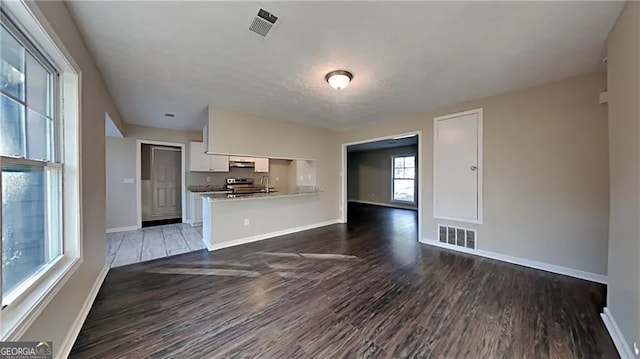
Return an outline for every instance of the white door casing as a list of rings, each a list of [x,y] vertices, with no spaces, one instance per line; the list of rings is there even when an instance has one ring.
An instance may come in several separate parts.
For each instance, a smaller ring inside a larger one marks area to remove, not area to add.
[[[468,111],[434,118],[434,218],[445,219],[473,223],[482,223],[482,109]]]

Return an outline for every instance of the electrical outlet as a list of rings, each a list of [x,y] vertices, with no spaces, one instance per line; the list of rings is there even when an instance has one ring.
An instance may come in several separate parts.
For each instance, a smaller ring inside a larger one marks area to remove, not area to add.
[[[276,183],[277,182],[279,181],[279,177],[276,176],[275,179]]]
[[[207,183],[211,182],[211,177],[209,176],[206,177],[206,182],[209,182]]]
[[[640,355],[640,347],[639,347],[637,342],[633,342],[634,352],[636,356]]]
[[[302,174],[300,177],[301,182],[302,181],[304,181],[304,177]]]
[[[245,226],[249,226],[250,224],[250,220],[249,218],[245,218],[244,220],[244,224]]]

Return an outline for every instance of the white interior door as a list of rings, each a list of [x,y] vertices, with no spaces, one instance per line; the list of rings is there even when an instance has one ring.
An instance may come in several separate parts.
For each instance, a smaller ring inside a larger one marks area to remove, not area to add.
[[[482,222],[481,209],[481,148],[482,110],[475,110],[462,113],[439,117],[435,118],[434,129],[434,217],[448,219],[478,223]]]
[[[152,197],[152,215],[155,217],[181,217],[181,206],[182,202],[181,195],[181,151],[177,150],[159,147],[152,147],[151,179],[153,192]]]

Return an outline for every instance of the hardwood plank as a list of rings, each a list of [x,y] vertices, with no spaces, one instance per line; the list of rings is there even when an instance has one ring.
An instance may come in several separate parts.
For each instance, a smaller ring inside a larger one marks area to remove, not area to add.
[[[72,350],[71,358],[201,358],[605,358],[619,357],[599,317],[605,299],[605,286],[598,284],[501,262],[423,245],[417,242],[417,212],[350,203],[348,224],[335,225],[212,252],[203,250],[112,269],[106,279]],[[200,233],[191,227],[163,227],[155,232],[167,238],[173,251],[190,249],[189,240]],[[135,234],[123,234],[121,246],[138,239]]]

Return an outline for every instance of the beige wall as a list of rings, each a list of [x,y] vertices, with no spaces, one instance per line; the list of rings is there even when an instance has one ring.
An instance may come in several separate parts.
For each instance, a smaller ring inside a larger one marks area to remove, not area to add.
[[[59,46],[64,48],[81,69],[81,125],[82,217],[83,264],[56,295],[23,336],[22,340],[50,340],[54,342],[54,350],[57,355],[89,293],[105,263],[106,242],[105,233],[105,112],[107,112],[116,124],[123,127],[121,119],[101,76],[82,39],[64,3],[43,1],[38,3],[29,2],[28,5],[44,25],[46,30],[51,29],[56,36],[52,36]]]
[[[126,130],[125,137],[129,139],[138,139],[182,143],[186,144],[191,141],[202,141],[202,132],[192,132],[168,129],[144,126],[128,124]]]
[[[608,156],[606,107],[598,104],[598,94],[606,88],[604,73],[595,73],[521,91],[515,92],[441,109],[415,117],[385,122],[339,134],[340,143],[346,143],[421,130],[422,137],[423,217],[423,237],[436,240],[436,224],[451,222],[432,218],[433,117],[481,107],[484,111],[484,225],[463,224],[478,230],[478,247],[484,250],[600,274],[607,274],[608,200]]]
[[[609,275],[607,306],[630,347],[634,341],[640,341],[640,174],[640,4],[636,2],[628,2],[625,9],[609,37],[607,45],[608,65],[610,172],[610,223],[608,252],[609,256],[608,276]]]
[[[106,200],[106,216],[107,228],[116,228],[137,226],[136,184],[124,183],[124,178],[136,178],[136,145],[138,139],[187,144],[191,141],[202,141],[202,132],[189,132],[128,124],[125,138],[108,138],[106,150],[107,166],[108,170],[106,174],[106,188],[108,195],[114,195]]]
[[[106,138],[106,145],[106,228],[113,228],[135,226],[137,221],[135,197],[136,199],[136,185],[133,183],[124,183],[124,178],[131,178],[135,179],[136,174],[135,159],[132,159],[136,152],[135,146],[137,142],[124,139],[114,138]]]
[[[416,180],[416,191],[415,193],[416,203],[400,203],[392,201],[392,156],[399,155],[416,155],[418,150],[418,146],[405,146],[400,147],[369,151],[353,152],[348,154],[347,169],[348,199],[372,202],[407,207],[417,208],[417,177]]]

